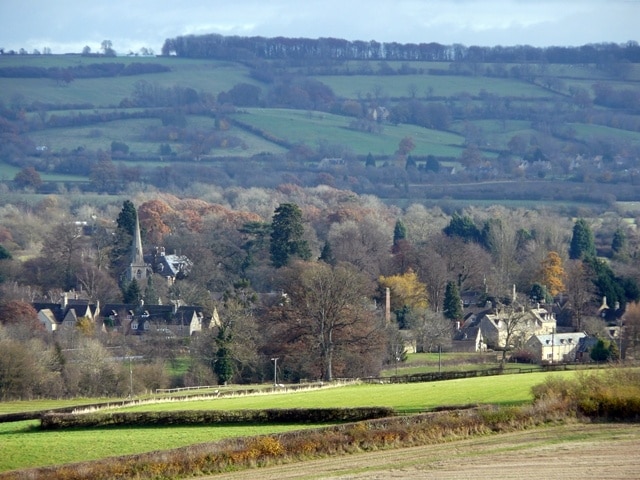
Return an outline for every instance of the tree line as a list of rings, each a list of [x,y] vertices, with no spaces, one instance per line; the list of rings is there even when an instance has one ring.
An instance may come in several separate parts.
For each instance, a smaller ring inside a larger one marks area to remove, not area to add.
[[[305,38],[225,36],[218,34],[180,36],[166,39],[162,48],[162,54],[193,58],[211,58],[231,60],[267,59],[272,60],[375,60],[400,61],[515,63],[519,63],[606,64],[614,62],[640,62],[640,46],[633,40],[625,44],[605,43],[591,44],[575,47],[535,47],[527,45],[482,47],[483,46],[445,45],[437,43],[404,44],[396,42],[356,41],[334,38],[323,38],[313,39]]]

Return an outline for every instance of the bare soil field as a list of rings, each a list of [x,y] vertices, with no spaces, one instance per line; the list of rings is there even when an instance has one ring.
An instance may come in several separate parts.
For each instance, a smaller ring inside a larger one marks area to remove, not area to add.
[[[441,444],[349,455],[205,477],[210,480],[231,480],[259,478],[263,480],[300,479],[348,480],[417,479],[514,479],[535,478],[551,480],[568,479],[640,479],[640,424],[571,424],[456,441]]]

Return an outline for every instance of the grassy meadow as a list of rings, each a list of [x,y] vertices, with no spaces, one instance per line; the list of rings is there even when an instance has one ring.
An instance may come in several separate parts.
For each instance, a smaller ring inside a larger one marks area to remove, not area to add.
[[[333,145],[346,145],[350,150],[359,155],[371,153],[375,155],[392,155],[398,148],[399,142],[405,137],[412,137],[417,148],[412,152],[416,155],[428,155],[457,156],[462,152],[464,139],[456,134],[423,128],[411,125],[385,125],[381,134],[375,134],[351,130],[348,127],[353,118],[325,113],[283,109],[247,109],[248,114],[238,114],[237,119],[294,143],[298,141],[314,147],[323,140]]]
[[[366,384],[325,388],[298,392],[245,395],[204,400],[156,403],[125,408],[118,411],[194,410],[201,409],[228,410],[278,408],[306,408],[376,406],[388,406],[407,413],[424,411],[438,406],[477,403],[508,405],[528,403],[532,400],[531,387],[541,383],[550,376],[554,378],[572,378],[576,371],[498,376],[413,384]],[[100,429],[73,429],[66,431],[39,431],[37,420],[0,424],[1,451],[0,460],[0,471],[72,462],[165,449],[234,437],[273,433],[304,428],[300,425],[169,427],[142,428],[120,427]],[[12,410],[17,411],[22,403],[30,411],[38,408],[39,402],[12,402]],[[52,408],[51,402],[46,402],[42,408]],[[55,455],[51,448],[55,444]]]

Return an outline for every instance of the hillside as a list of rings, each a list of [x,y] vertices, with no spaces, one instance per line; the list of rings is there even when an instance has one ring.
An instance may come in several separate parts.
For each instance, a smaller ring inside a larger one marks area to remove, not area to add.
[[[70,55],[0,55],[0,156],[2,179],[9,182],[23,167],[34,166],[45,184],[36,186],[41,192],[54,191],[67,181],[87,191],[116,193],[132,181],[151,184],[162,189],[179,189],[195,181],[223,186],[274,187],[283,182],[306,186],[324,184],[394,199],[459,198],[485,200],[554,200],[604,203],[639,200],[635,192],[640,173],[640,68],[632,45],[617,50],[603,61],[605,46],[594,48],[590,58],[573,50],[521,52],[522,61],[513,60],[517,47],[506,48],[501,57],[495,49],[486,49],[480,62],[469,48],[448,59],[438,52],[429,62],[415,54],[402,61],[397,53],[363,59],[336,56],[339,48],[304,58],[251,56],[245,51],[218,51],[212,56],[190,54],[178,49],[179,56],[141,57],[114,57]],[[536,180],[546,185],[528,184],[512,189],[493,185]],[[557,188],[557,182],[572,182],[570,189]],[[467,187],[481,181],[483,188]],[[97,181],[108,175],[112,182]],[[194,177],[193,161],[199,164]]]

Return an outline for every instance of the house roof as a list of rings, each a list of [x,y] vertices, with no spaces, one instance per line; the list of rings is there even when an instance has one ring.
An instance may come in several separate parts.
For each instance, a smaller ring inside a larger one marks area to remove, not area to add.
[[[572,333],[565,333],[545,334],[533,335],[530,340],[534,340],[540,343],[541,345],[558,346],[569,344],[579,345],[581,339],[587,337],[587,334],[583,332],[574,332]]]

